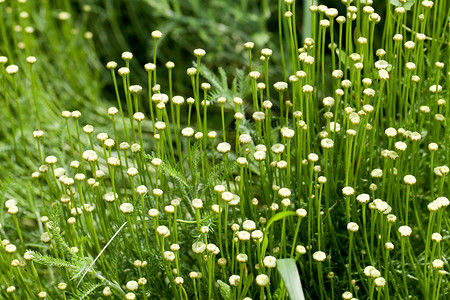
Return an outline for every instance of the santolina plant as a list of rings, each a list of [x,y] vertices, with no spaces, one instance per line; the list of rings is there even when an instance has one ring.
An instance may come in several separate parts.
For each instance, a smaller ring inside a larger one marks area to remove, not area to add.
[[[312,36],[299,40],[296,32],[295,1],[279,1],[279,28],[280,54],[249,41],[245,46],[248,64],[230,86],[226,74],[214,75],[202,62],[207,53],[204,49],[193,49],[193,64],[184,66],[193,91],[188,95],[178,95],[173,89],[175,63],[158,61],[158,42],[164,35],[159,31],[152,31],[153,47],[150,62],[143,67],[147,75],[148,86],[135,85],[132,66],[133,53],[122,52],[123,63],[107,62],[118,106],[107,109],[108,130],[99,131],[78,111],[62,111],[61,126],[65,135],[60,150],[48,146],[45,127],[32,132],[36,146],[30,147],[25,142],[15,77],[22,70],[1,57],[5,99],[18,102],[13,114],[8,108],[8,119],[19,122],[19,143],[13,145],[17,159],[22,151],[37,152],[32,176],[31,210],[22,209],[26,200],[7,195],[0,260],[2,295],[8,299],[84,299],[91,297],[130,299],[357,299],[445,299],[449,296],[448,272],[449,191],[448,178],[450,158],[449,93],[449,4],[445,1],[389,1],[383,20],[366,1],[345,1],[338,8],[310,5]],[[25,234],[23,227],[30,218],[39,229],[39,234]],[[272,77],[271,69],[281,65],[281,78]],[[168,75],[168,86],[160,86],[160,73]],[[384,24],[382,37],[376,37],[376,27]]]

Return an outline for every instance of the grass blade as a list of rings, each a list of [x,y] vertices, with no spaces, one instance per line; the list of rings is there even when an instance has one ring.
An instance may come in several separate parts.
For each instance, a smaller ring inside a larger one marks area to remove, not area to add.
[[[300,278],[295,261],[294,259],[289,258],[287,259],[281,259],[277,260],[277,268],[279,272],[282,277],[288,293],[289,299],[294,300],[304,300],[305,298],[302,287]]]

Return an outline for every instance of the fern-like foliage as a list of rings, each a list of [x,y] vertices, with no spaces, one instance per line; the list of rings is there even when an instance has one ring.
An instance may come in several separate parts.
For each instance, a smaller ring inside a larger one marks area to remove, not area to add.
[[[219,97],[225,97],[228,99],[235,97],[239,97],[244,98],[251,93],[251,82],[244,69],[235,69],[235,76],[233,79],[230,88],[228,83],[229,81],[226,71],[221,67],[218,68],[218,75],[214,74],[210,69],[201,64],[200,73],[212,86],[212,90],[208,93],[211,104],[214,104]],[[193,65],[196,66],[196,62],[193,62]]]
[[[174,179],[174,183],[177,188],[177,189],[181,194],[180,196],[183,198],[190,198],[190,194],[189,196],[191,186],[185,176],[169,163],[168,163],[163,160],[163,162],[160,166],[160,169],[164,175],[166,175]],[[145,154],[144,158],[148,161],[152,161],[151,160],[156,157],[152,154]]]
[[[71,298],[71,300],[76,300],[89,299],[89,295],[94,292],[97,288],[101,286],[103,284],[84,283],[81,287],[77,289]]]
[[[232,174],[237,165],[237,164],[229,161],[227,162],[224,161],[220,163],[215,165],[213,169],[209,171],[209,177],[205,179],[205,186],[203,198],[208,200],[213,201],[212,199],[215,199],[214,192],[214,186],[219,182],[223,182],[224,180],[224,176],[226,176],[226,174]],[[209,203],[210,205],[213,203]]]
[[[59,253],[62,258],[47,256],[35,251],[30,251],[30,254],[34,257],[34,262],[52,267],[56,267],[67,268],[68,273],[69,272],[73,279],[79,276],[89,268],[90,261],[87,259],[79,256],[71,250],[67,243],[61,235],[61,230],[59,226],[59,219],[60,215],[59,210],[59,206],[55,206],[49,215],[49,220],[47,224],[52,241],[54,242]],[[81,241],[86,237],[80,237]]]
[[[75,254],[70,261],[45,255],[35,251],[30,251],[30,254],[34,257],[33,261],[37,263],[52,267],[66,268],[70,274],[73,274],[71,279],[73,279],[79,276],[89,267],[88,261],[84,259],[79,259]],[[95,284],[87,282],[89,283],[84,283],[81,287],[77,289],[71,299],[75,299],[79,300],[84,299],[89,299],[88,296],[97,288],[102,284]]]
[[[189,184],[187,180],[183,174],[175,169],[174,167],[167,163],[163,163],[160,167],[162,172],[167,175],[171,177],[175,180],[181,185],[183,189],[187,189],[189,188]]]
[[[281,299],[283,292],[282,294],[282,290],[283,289],[279,288],[273,293],[273,300],[276,300]]]
[[[227,92],[228,87],[227,80],[227,76],[223,68],[219,67],[219,74],[220,76],[215,75],[211,70],[202,65],[201,69],[200,70],[201,75],[210,83],[212,87],[223,94]]]
[[[72,272],[77,272],[83,268],[84,264],[79,262],[76,262],[68,261],[58,258],[51,257],[46,255],[42,255],[41,253],[34,251],[29,250],[29,252],[33,257],[33,261],[37,263],[42,264],[49,266],[56,267],[64,267],[68,268],[72,270]]]
[[[236,69],[236,73],[232,83],[232,89],[239,97],[244,98],[251,94],[251,83],[250,79],[247,75],[246,71],[243,69]]]
[[[76,253],[72,252],[70,248],[66,242],[63,238],[61,234],[60,224],[59,221],[60,217],[59,208],[59,204],[51,210],[49,217],[49,221],[47,224],[47,226],[51,235],[52,241],[56,244],[56,248],[62,253],[64,253],[64,255],[69,261],[73,260],[80,261],[82,260]]]

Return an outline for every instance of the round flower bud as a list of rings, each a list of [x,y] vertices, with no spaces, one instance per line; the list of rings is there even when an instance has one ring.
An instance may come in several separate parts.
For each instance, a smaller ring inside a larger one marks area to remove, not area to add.
[[[120,211],[121,211],[125,214],[129,214],[133,213],[134,209],[133,205],[130,203],[124,203],[120,205]]]
[[[305,253],[307,252],[305,247],[301,245],[297,245],[295,249],[296,253],[300,254],[301,255],[307,254]]]
[[[225,102],[228,100],[224,97],[219,97],[217,100],[218,103],[221,104],[227,103]]]
[[[265,57],[270,57],[272,54],[272,50],[268,48],[265,48],[261,50],[261,55]]]
[[[19,70],[19,67],[16,65],[11,65],[7,66],[5,70],[6,70],[7,74],[12,75],[16,74]]]
[[[262,122],[265,118],[265,113],[261,112],[254,112],[252,116],[256,123],[257,122]]]
[[[249,49],[253,49],[254,45],[254,43],[250,41],[248,43],[247,41],[244,45],[244,48]]]
[[[377,277],[374,282],[376,286],[381,288],[385,286],[386,282],[385,278],[381,277]]]
[[[243,263],[247,262],[248,260],[248,255],[244,254],[238,254],[236,258],[238,262]]]
[[[144,65],[144,69],[148,72],[152,72],[152,71],[156,70],[156,65],[155,65],[152,63],[148,63]]]
[[[276,258],[273,256],[266,256],[263,261],[264,266],[267,268],[275,268],[276,266]]]
[[[183,104],[184,102],[184,98],[181,96],[175,96],[172,98],[172,102],[176,105],[179,106]]]
[[[434,212],[438,210],[441,207],[434,201],[430,203],[427,206],[427,207],[430,212]]]
[[[17,206],[12,206],[8,208],[8,213],[12,215],[16,215],[17,214],[19,210]]]
[[[408,226],[400,226],[398,230],[398,231],[402,237],[409,237],[411,235],[412,231],[410,227]]]
[[[196,57],[202,57],[206,55],[206,51],[202,49],[198,48],[200,49],[195,49],[193,52]]]
[[[141,185],[136,188],[136,192],[140,195],[144,195],[146,194],[148,190],[146,186],[145,185]]]
[[[240,231],[238,232],[237,233],[238,239],[242,241],[247,241],[249,240],[251,236],[249,232],[245,231]]]
[[[138,283],[136,281],[132,280],[133,281],[128,281],[126,285],[127,290],[132,291],[136,291],[138,288]]]
[[[285,128],[285,127],[281,129],[282,136],[287,139],[290,139],[294,137],[295,131],[289,128]]]
[[[248,231],[252,231],[256,229],[256,223],[254,221],[250,220],[247,220],[243,222],[243,229]]]
[[[199,209],[203,207],[203,201],[200,199],[193,199],[192,201],[192,205],[195,209]]]
[[[359,228],[358,224],[354,222],[351,222],[347,224],[347,230],[351,232],[356,232],[360,229]]]
[[[437,233],[433,233],[431,237],[432,241],[438,243],[442,241],[442,238],[441,234]]]
[[[118,197],[117,193],[109,192],[110,193],[106,193],[103,197],[103,199],[107,202],[114,202]]]
[[[228,192],[223,192],[221,195],[222,200],[224,200],[226,202],[231,202],[229,201],[233,200],[234,196],[232,193]]]
[[[197,69],[192,67],[190,68],[188,68],[187,71],[186,70],[188,76],[195,76],[197,72]]]
[[[84,151],[82,156],[84,160],[91,162],[93,162],[97,160],[98,159],[97,152],[96,154],[94,150],[88,150]]]
[[[113,70],[117,67],[117,63],[114,61],[109,61],[106,65],[106,66],[108,69]]]
[[[72,112],[71,111],[71,116],[75,119],[77,119],[81,117],[81,112],[76,110]]]
[[[67,284],[63,282],[60,282],[57,287],[59,290],[65,290],[67,288]]]
[[[330,149],[333,148],[334,144],[333,140],[332,140],[328,138],[324,138],[321,142],[321,144],[322,148],[326,149]]]
[[[430,113],[430,108],[427,106],[420,106],[419,110],[423,113],[425,114]]]
[[[306,210],[301,208],[302,209],[297,209],[296,211],[296,215],[301,218],[302,218],[306,217],[307,213],[307,211]]]
[[[215,192],[220,194],[224,192],[225,190],[225,186],[223,185],[216,185],[215,187],[214,185],[214,190]]]
[[[282,144],[276,143],[278,144],[274,144],[271,148],[272,152],[275,154],[279,154],[283,153],[285,146]]]
[[[252,140],[251,136],[248,134],[241,134],[239,137],[239,142],[243,144],[249,144]]]
[[[171,61],[167,61],[165,65],[167,69],[173,69],[175,66],[174,62]]]
[[[231,150],[231,146],[230,144],[226,142],[221,142],[223,143],[219,143],[217,147],[217,151],[224,154],[225,153],[229,152]]]
[[[253,232],[252,230],[251,237],[254,241],[261,242],[264,234],[263,233],[261,230],[254,230]]]
[[[395,128],[389,127],[391,128],[387,128],[385,131],[385,133],[388,138],[392,138],[396,136],[397,134],[397,132]]]
[[[153,218],[158,216],[159,215],[159,211],[155,209],[151,209],[148,211],[148,215]]]
[[[324,252],[320,251],[316,251],[313,255],[313,259],[318,262],[321,262],[325,260],[326,258],[326,254]]]
[[[278,190],[278,192],[279,196],[283,198],[287,198],[291,196],[291,192],[290,189],[286,188],[282,188]]]
[[[404,179],[405,184],[410,185],[414,185],[416,182],[416,178],[414,176],[410,175],[406,175],[405,174]]]
[[[114,157],[109,157],[107,161],[107,163],[111,166],[119,166],[120,164],[120,160],[118,158]]]
[[[435,259],[434,261],[433,259],[432,266],[435,269],[442,269],[444,267],[444,263],[443,261],[439,259]]]
[[[181,134],[185,137],[192,137],[190,136],[194,135],[194,131],[191,127],[187,127],[183,129],[182,128]]]
[[[238,275],[231,275],[229,278],[229,282],[231,286],[238,286],[240,282],[240,276]]]
[[[388,243],[385,243],[385,248],[390,251],[394,250],[394,244],[390,242],[386,242]]]
[[[159,121],[155,123],[155,127],[156,129],[161,131],[165,129],[166,127],[166,126],[165,122]]]
[[[129,68],[125,67],[122,67],[118,69],[118,74],[123,77],[128,75],[130,72]]]
[[[94,127],[91,125],[85,125],[83,128],[83,132],[87,134],[91,134],[94,130]]]
[[[353,298],[353,294],[351,292],[347,291],[342,294],[342,299],[347,300],[351,300]]]
[[[281,203],[284,207],[289,207],[291,205],[291,201],[288,199],[286,198],[282,200]]]
[[[133,119],[139,122],[143,121],[145,117],[143,113],[141,112],[137,112],[133,114]]]
[[[277,82],[273,85],[276,91],[278,92],[282,92],[286,90],[287,90],[288,86],[289,85],[285,82],[280,82],[282,81],[278,82]]]
[[[385,80],[389,79],[389,74],[386,70],[382,69],[380,71],[379,69],[378,76],[380,80]]]
[[[202,83],[201,86],[202,89],[205,90],[209,90],[211,87],[212,86],[208,83]]]
[[[257,275],[255,280],[258,286],[263,287],[264,287],[270,284],[270,280],[268,276],[264,274],[259,274],[261,275]]]
[[[215,213],[218,214],[222,212],[222,209],[218,206],[220,205],[215,204],[211,206],[211,210]]]
[[[237,120],[241,120],[245,117],[244,116],[242,113],[238,112],[234,114],[234,118]]]
[[[346,196],[348,197],[353,195],[354,193],[354,189],[352,187],[346,186],[348,187],[344,187],[342,190],[342,193]]]
[[[176,257],[175,258],[175,254],[171,251],[165,251],[163,255],[165,260],[170,262],[174,261]]]
[[[151,33],[152,38],[155,39],[160,39],[163,35],[161,31],[157,30],[153,31]]]
[[[428,149],[431,151],[434,151],[438,150],[438,145],[435,143],[431,143],[428,145]]]
[[[263,108],[267,109],[271,109],[272,105],[272,102],[268,100],[265,100],[263,103]]]
[[[102,292],[102,294],[106,297],[110,297],[112,296],[112,292],[110,288],[109,287],[105,287]]]
[[[340,24],[342,24],[346,22],[346,18],[343,16],[338,16],[336,19],[336,21]]]
[[[4,248],[7,253],[11,254],[15,252],[16,252],[16,246],[12,244],[9,244],[4,247],[6,248]]]
[[[260,72],[256,71],[253,71],[249,73],[249,77],[256,80],[257,79],[260,77]]]
[[[202,242],[195,242],[192,246],[192,251],[197,254],[199,254],[203,253],[206,249],[206,245]]]
[[[169,229],[165,226],[161,225],[163,226],[158,226],[156,230],[159,235],[162,236],[168,236],[166,235],[170,234]]]

